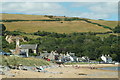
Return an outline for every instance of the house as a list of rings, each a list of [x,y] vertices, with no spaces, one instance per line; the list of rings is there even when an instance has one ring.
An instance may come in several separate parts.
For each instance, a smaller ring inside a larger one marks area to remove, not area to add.
[[[20,54],[24,54],[23,55],[25,54],[27,58],[31,52],[32,53],[38,54],[38,45],[36,44],[24,44],[19,46]]]
[[[66,62],[70,61],[73,62],[74,60],[74,59],[67,51],[67,54],[62,56],[61,59],[61,60]]]
[[[70,51],[69,55],[73,57],[75,56],[75,53],[71,53]]]
[[[89,62],[90,61],[89,57],[85,56],[84,55],[81,59],[85,62]]]
[[[60,56],[56,51],[52,51],[49,53],[45,51],[39,55],[43,58],[47,58],[51,60],[58,60]]]
[[[40,53],[40,57],[42,58],[46,58],[51,54],[46,51],[43,51],[43,53]]]
[[[79,62],[80,61],[78,57],[74,56],[74,58],[73,56],[74,62]]]
[[[109,56],[105,55],[106,56],[102,55],[101,58],[105,63],[112,63],[112,57],[111,57],[108,55]]]
[[[55,51],[51,51],[51,52],[48,57],[50,60],[56,60],[59,56],[59,54]]]
[[[77,61],[80,62],[85,62],[87,60],[82,58],[83,57],[77,57]]]
[[[47,51],[43,51],[41,52],[40,53],[40,58],[44,58],[49,56],[49,53]]]
[[[59,54],[55,51],[52,51],[49,53],[45,51],[39,55],[42,57],[40,58],[49,59],[53,61],[57,61],[60,60],[64,62],[71,61],[71,62],[76,61],[77,62],[79,60],[77,59],[79,58],[75,57],[75,53],[68,53],[67,51],[67,54]]]

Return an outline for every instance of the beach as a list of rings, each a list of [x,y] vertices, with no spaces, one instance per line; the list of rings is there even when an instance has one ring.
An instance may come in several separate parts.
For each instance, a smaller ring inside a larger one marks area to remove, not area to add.
[[[8,72],[15,75],[7,75],[7,76],[5,75],[0,75],[0,77],[2,76],[2,78],[118,78],[118,71],[105,70],[97,69],[90,69],[89,67],[91,66],[96,68],[105,67],[110,67],[117,66],[119,65],[111,64],[81,64],[77,65],[67,65],[59,67],[48,68],[44,68],[46,69],[44,70],[48,72],[37,72],[33,71],[17,70],[11,70]]]

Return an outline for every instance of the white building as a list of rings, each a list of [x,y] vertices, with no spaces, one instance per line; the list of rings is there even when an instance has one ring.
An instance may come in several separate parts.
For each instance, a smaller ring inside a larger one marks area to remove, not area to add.
[[[111,57],[108,55],[109,56],[105,55],[106,56],[102,55],[101,58],[105,63],[111,63],[112,61],[112,57]]]

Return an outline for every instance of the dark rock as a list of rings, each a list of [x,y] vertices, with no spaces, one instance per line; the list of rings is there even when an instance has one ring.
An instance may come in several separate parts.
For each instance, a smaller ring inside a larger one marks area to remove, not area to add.
[[[11,65],[7,66],[11,69],[16,69],[16,67]]]
[[[80,73],[77,75],[86,75],[88,74]]]

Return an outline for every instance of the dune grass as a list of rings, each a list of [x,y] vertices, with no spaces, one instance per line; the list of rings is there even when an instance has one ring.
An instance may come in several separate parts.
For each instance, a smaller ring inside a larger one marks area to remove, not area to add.
[[[38,65],[38,66],[43,65],[47,65],[51,64],[47,61],[41,59],[33,58],[25,58],[14,56],[0,56],[0,65],[7,65],[8,62],[10,66],[11,65],[17,65],[21,64],[25,66],[34,66],[34,64]]]

